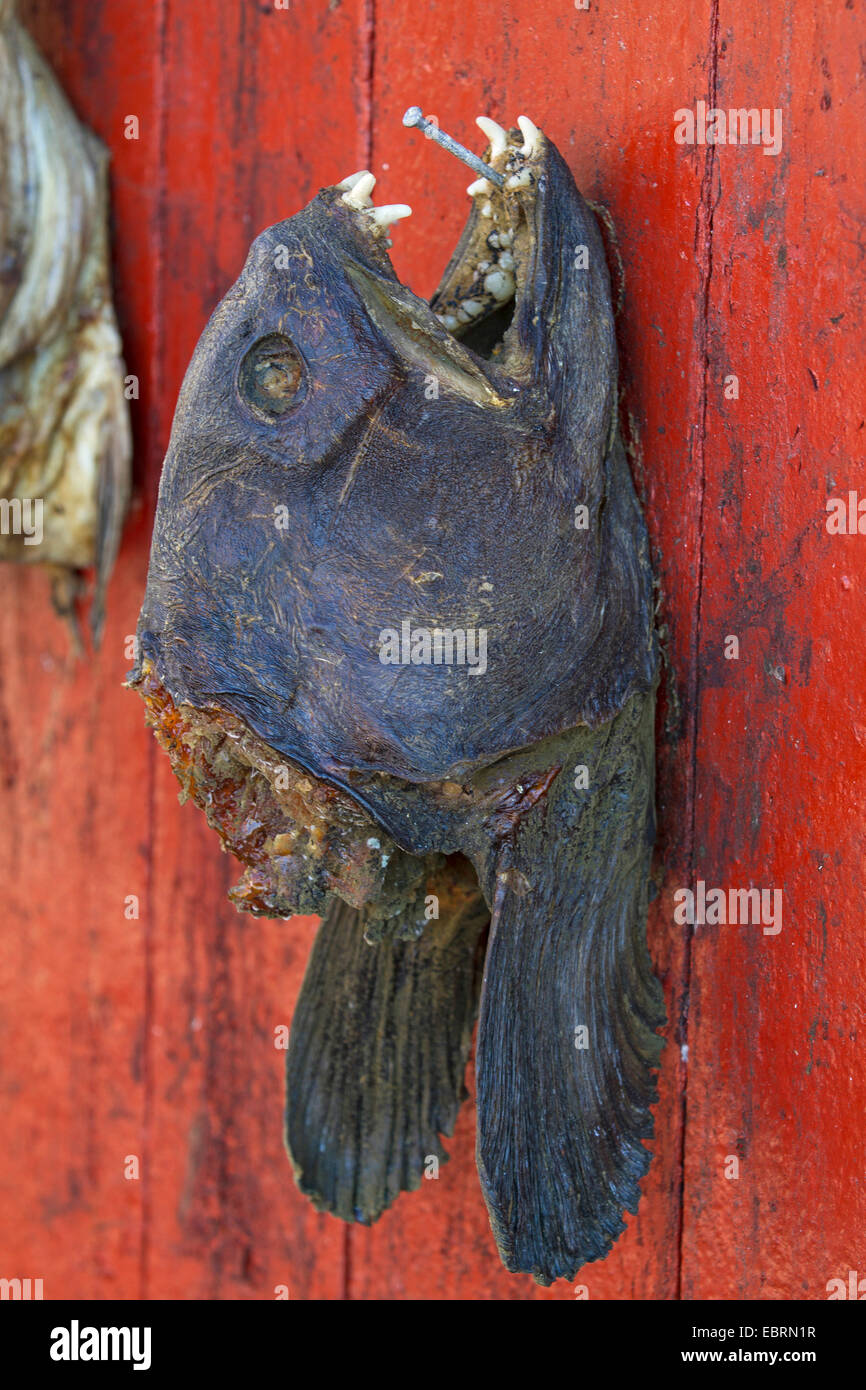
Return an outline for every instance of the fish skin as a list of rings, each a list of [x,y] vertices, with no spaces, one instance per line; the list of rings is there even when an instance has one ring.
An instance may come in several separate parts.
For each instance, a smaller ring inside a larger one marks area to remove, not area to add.
[[[416,1188],[458,1113],[472,1022],[478,1014],[478,1166],[493,1233],[506,1266],[548,1283],[608,1254],[647,1170],[664,1006],[646,946],[648,881],[654,834],[654,706],[659,664],[647,535],[618,431],[616,352],[609,280],[598,228],[561,156],[543,135],[524,161],[514,130],[500,165],[521,179],[473,212],[430,308],[397,281],[381,240],[335,186],[254,241],[244,270],[205,328],[182,386],[162,479],[132,687],[139,689],[179,778],[254,874],[255,903],[288,902],[308,864],[326,917],[301,992],[288,1055],[286,1140],[297,1181],[318,1207],[348,1220],[373,1221],[401,1190]],[[272,830],[283,813],[273,766],[284,756],[313,811],[327,803],[342,828],[348,801],[369,819],[355,830],[370,857],[351,855],[328,829],[288,866],[273,846],[299,843],[289,835],[244,837],[256,805]],[[417,627],[485,628],[489,663],[483,674],[462,666],[382,664],[376,638],[407,619]],[[511,323],[497,345],[498,305],[481,299],[472,259],[486,243],[486,216],[508,234],[518,289]],[[449,334],[438,318],[469,302],[479,314]],[[185,749],[218,749],[222,729],[232,745],[191,762]],[[454,972],[453,1004],[442,991],[442,970]]]
[[[42,500],[42,542],[30,545],[11,530],[0,534],[0,559],[48,565],[54,573],[54,606],[74,623],[74,602],[81,587],[80,572],[95,566],[96,580],[89,615],[94,642],[99,642],[104,616],[105,592],[119,546],[131,485],[131,439],[122,350],[111,298],[108,234],[108,153],[100,141],[78,121],[44,59],[7,2],[0,9],[0,237],[5,270],[0,279],[0,498]]]

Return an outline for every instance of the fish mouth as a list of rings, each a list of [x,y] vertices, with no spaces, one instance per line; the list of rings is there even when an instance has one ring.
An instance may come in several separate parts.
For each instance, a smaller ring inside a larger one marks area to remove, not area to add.
[[[431,302],[431,308],[445,329],[484,359],[494,361],[508,356],[507,332],[511,324],[519,295],[525,292],[535,243],[535,208],[544,161],[546,141],[541,132],[524,117],[519,126],[508,131],[481,117],[482,128],[491,138],[482,160],[503,182],[482,176],[466,188],[473,202],[468,221]]]
[[[392,245],[389,232],[394,223],[412,212],[406,203],[375,208],[371,200],[376,178],[365,169],[322,193],[342,219],[350,218],[359,237],[362,254],[348,259],[345,266],[371,320],[402,358],[443,378],[446,385],[479,405],[513,406],[531,370],[531,358],[516,329],[528,300],[538,248],[537,206],[543,187],[548,144],[542,132],[524,116],[509,130],[481,116],[477,122],[489,140],[481,160],[487,173],[469,184],[470,215],[437,289],[428,303],[398,281],[385,251]]]

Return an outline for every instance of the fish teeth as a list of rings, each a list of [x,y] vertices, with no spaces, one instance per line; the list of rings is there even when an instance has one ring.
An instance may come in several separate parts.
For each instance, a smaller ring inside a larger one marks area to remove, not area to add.
[[[392,205],[384,205],[380,207],[367,209],[367,216],[379,227],[386,228],[395,222],[412,214],[411,206],[404,204],[394,204]]]
[[[536,153],[539,145],[541,133],[531,120],[524,116],[519,116],[516,121],[524,139],[524,143],[519,152],[524,156],[529,157]]]
[[[468,185],[466,191],[469,196],[473,198],[482,194],[488,196],[494,192],[493,184],[487,179],[482,177]]]
[[[361,170],[345,178],[335,186],[340,189],[346,191],[351,191],[362,178],[369,175],[369,170]]]
[[[524,169],[508,178],[505,187],[509,190],[515,190],[530,187],[532,183],[532,177],[527,169]]]
[[[492,119],[480,115],[476,120],[476,124],[491,144],[491,160],[504,153],[507,147],[507,131]]]
[[[484,282],[484,290],[500,303],[506,302],[513,296],[515,288],[515,280],[509,271],[495,270],[486,275]]]
[[[360,177],[356,178],[350,189],[342,194],[342,201],[359,210],[369,208],[372,203],[371,195],[376,183],[376,177],[368,171],[362,171]]]

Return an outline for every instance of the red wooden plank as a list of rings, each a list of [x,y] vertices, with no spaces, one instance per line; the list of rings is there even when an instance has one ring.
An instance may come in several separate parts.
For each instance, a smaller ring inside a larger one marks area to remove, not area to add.
[[[95,664],[66,671],[66,636],[50,613],[43,577],[4,570],[10,602],[2,616],[3,707],[18,773],[2,829],[15,919],[27,925],[3,964],[6,1037],[20,1039],[20,1069],[7,1076],[6,1132],[14,1155],[3,1173],[5,1209],[14,1212],[3,1254],[22,1274],[45,1278],[47,1296],[273,1298],[280,1284],[294,1297],[336,1297],[343,1291],[344,1231],[318,1217],[294,1189],[281,1142],[282,1054],[273,1047],[273,1028],[289,1020],[311,937],[310,923],[252,925],[224,900],[230,877],[213,838],[192,808],[178,808],[175,784],[144,727],[139,703],[121,689],[143,587],[156,483],[180,378],[207,314],[239,270],[250,238],[262,225],[294,211],[331,174],[335,157],[355,168],[364,139],[355,55],[365,42],[359,16],[349,8],[301,14],[246,8],[221,25],[161,5],[149,26],[125,6],[69,6],[60,25],[56,9],[44,4],[25,11],[81,114],[112,147],[118,307],[130,370],[140,378],[141,398],[134,406],[137,478],[146,500],[128,529],[112,589],[103,648]],[[287,86],[286,73],[314,71],[332,104],[325,121],[301,83]],[[142,1161],[139,1182],[123,1180],[123,1157],[132,1152]],[[140,919],[126,922],[122,903],[130,892],[140,896]],[[140,140],[123,139],[127,115],[139,116]]]
[[[38,1],[21,7],[79,110],[111,147],[117,298],[129,369],[141,379],[133,413],[140,506],[125,534],[101,652],[88,666],[72,666],[41,575],[4,568],[0,637],[0,719],[5,787],[0,843],[13,930],[0,962],[5,1160],[0,1166],[4,1276],[43,1277],[47,1296],[270,1298],[281,1283],[297,1298],[573,1298],[569,1285],[544,1291],[499,1267],[474,1171],[472,1105],[465,1108],[441,1178],[403,1197],[371,1232],[317,1216],[293,1188],[280,1141],[282,1058],[272,1030],[290,1019],[314,926],[241,919],[224,899],[234,871],[194,808],[177,806],[174,781],[143,726],[138,702],[120,688],[143,585],[156,485],[178,384],[207,314],[238,271],[254,232],[298,208],[320,186],[367,163],[379,176],[376,201],[410,201],[416,215],[396,230],[395,266],[418,290],[431,291],[462,225],[467,172],[399,123],[405,106],[417,102],[477,149],[472,117],[532,115],[565,152],[585,193],[610,207],[626,272],[621,332],[623,409],[652,531],[679,697],[663,704],[660,722],[660,855],[667,877],[650,926],[671,1015],[653,1164],[640,1212],[609,1259],[581,1273],[591,1298],[825,1297],[827,1281],[863,1266],[862,1076],[853,1063],[865,984],[859,880],[864,848],[861,537],[826,534],[824,500],[857,487],[864,426],[851,384],[862,379],[862,101],[855,9],[795,14],[789,3],[760,15],[735,0],[657,17],[642,10],[437,6],[420,20],[393,3],[185,7],[162,0],[147,21],[131,6]],[[699,100],[783,108],[784,147],[776,159],[755,148],[682,148],[673,142],[673,112]],[[693,934],[673,921],[674,891],[701,878],[711,886],[782,888],[783,929],[701,926]],[[141,1180],[123,1180],[125,1155],[140,1156]],[[724,660],[725,635],[740,636],[740,661]],[[140,140],[124,140],[123,119],[139,116]],[[124,919],[123,900],[139,895],[140,919]],[[739,376],[739,400],[724,397],[723,378]],[[740,1159],[739,1179],[723,1176],[727,1155]]]
[[[175,780],[161,764],[155,786],[153,905],[153,1049],[154,1103],[151,1139],[159,1198],[150,1212],[149,1296],[184,1298],[274,1298],[276,1286],[286,1285],[292,1298],[342,1297],[345,1235],[339,1223],[317,1215],[294,1186],[282,1141],[284,1052],[274,1048],[274,1029],[289,1022],[313,933],[311,923],[268,923],[240,916],[225,897],[239,867],[220,856],[216,838],[194,806],[177,807]],[[217,24],[210,8],[170,6],[165,43],[161,313],[163,327],[160,432],[164,443],[183,372],[208,315],[242,269],[250,241],[263,227],[296,212],[319,188],[357,169],[363,146],[362,110],[355,78],[362,46],[361,15],[356,4],[331,7],[322,3],[283,11],[267,5],[222,6]]]
[[[432,292],[466,218],[469,171],[400,123],[405,108],[416,103],[472,148],[483,148],[473,117],[485,113],[508,125],[526,113],[558,143],[586,196],[606,204],[614,218],[625,269],[625,308],[621,323],[625,424],[631,421],[636,475],[646,495],[677,673],[685,684],[694,648],[699,462],[693,450],[693,425],[700,393],[700,359],[694,324],[701,283],[701,251],[696,246],[696,217],[700,196],[701,170],[674,158],[670,141],[673,92],[700,91],[709,39],[709,12],[688,11],[661,24],[641,10],[581,11],[547,2],[532,9],[496,8],[446,5],[425,13],[423,55],[419,56],[417,19],[401,5],[380,2],[376,9],[374,169],[380,179],[376,200],[410,202],[415,215],[397,228],[393,258],[399,274],[421,293]],[[473,1114],[466,1108],[451,1146],[452,1160],[425,1192],[403,1197],[372,1231],[352,1231],[351,1293],[356,1298],[574,1298],[574,1289],[565,1283],[540,1291],[528,1276],[507,1275],[496,1256],[475,1171]],[[591,1298],[659,1298],[676,1296],[680,1127],[678,1020],[681,1006],[682,935],[657,911],[651,925],[654,952],[667,989],[673,1044],[666,1049],[653,1164],[639,1214],[609,1258],[580,1273]],[[660,851],[675,882],[686,859],[691,759],[689,729],[673,720],[670,738],[663,730],[660,776]]]
[[[72,661],[67,634],[51,611],[45,575],[3,566],[4,603],[0,609],[0,703],[5,787],[0,843],[7,896],[7,942],[1,962],[4,1156],[1,1166],[4,1276],[43,1277],[45,1297],[139,1297],[147,1182],[123,1177],[127,1154],[142,1157],[147,1098],[143,1017],[146,1003],[145,921],[124,918],[126,895],[143,893],[149,869],[148,787],[152,757],[134,703],[120,687],[130,662],[125,640],[135,629],[149,541],[149,525],[139,509],[131,519],[109,598],[102,650],[87,665]],[[115,241],[117,298],[128,369],[142,381],[141,398],[132,404],[138,480],[152,442],[149,427],[151,365],[156,351],[154,312],[157,150],[123,139],[123,118],[131,110],[155,124],[157,41],[127,6],[56,7],[39,2],[18,9],[51,61],[80,115],[107,142],[112,154],[113,212],[122,233]],[[117,55],[135,51],[127,82],[120,79]]]
[[[752,146],[719,146],[713,156],[712,272],[707,330],[707,403],[697,805],[694,877],[718,887],[776,887],[783,893],[781,931],[732,924],[696,927],[693,950],[683,1294],[696,1298],[827,1298],[827,1281],[864,1267],[866,1212],[862,1133],[866,1079],[856,1060],[866,981],[861,882],[866,838],[863,629],[866,616],[863,537],[827,534],[825,500],[863,486],[863,235],[864,218],[862,20],[854,8],[774,6],[767,11],[725,0],[719,8],[718,108],[758,106],[782,110],[782,149],[775,158]],[[726,399],[722,380],[731,372],[739,377],[739,399]],[[724,638],[739,636],[740,660],[724,660]],[[726,1155],[739,1157],[739,1178],[725,1178]]]

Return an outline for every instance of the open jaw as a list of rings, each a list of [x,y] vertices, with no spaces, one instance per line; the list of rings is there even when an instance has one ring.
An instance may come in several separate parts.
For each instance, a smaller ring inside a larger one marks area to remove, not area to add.
[[[482,357],[496,359],[506,352],[505,334],[513,317],[518,289],[524,290],[533,243],[533,225],[527,214],[529,202],[535,198],[544,137],[526,117],[519,117],[518,129],[508,132],[483,117],[478,122],[491,141],[484,160],[505,176],[504,186],[482,177],[470,184],[467,190],[473,200],[472,213],[430,305],[445,328]]]
[[[398,339],[401,351],[427,364],[440,357],[466,369],[468,353],[452,351],[456,343],[495,369],[494,384],[502,375],[519,375],[524,362],[514,335],[508,331],[527,287],[536,246],[535,204],[545,155],[545,137],[527,117],[519,116],[517,126],[507,130],[484,116],[476,121],[489,142],[481,161],[489,176],[479,175],[466,189],[472,201],[470,215],[440,283],[429,305],[400,284],[368,275],[363,266],[356,266],[353,278],[371,315],[388,337]],[[373,207],[374,175],[364,169],[337,185],[341,202],[352,210],[357,222],[374,241],[390,247],[389,230],[396,221],[412,213],[408,204]],[[414,338],[422,353],[412,353],[410,339]]]

